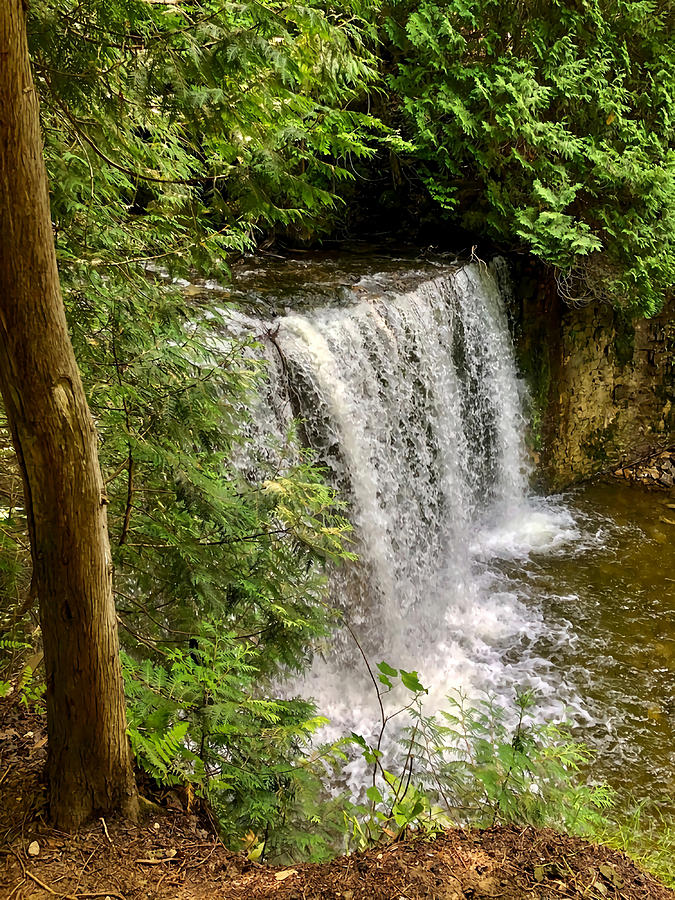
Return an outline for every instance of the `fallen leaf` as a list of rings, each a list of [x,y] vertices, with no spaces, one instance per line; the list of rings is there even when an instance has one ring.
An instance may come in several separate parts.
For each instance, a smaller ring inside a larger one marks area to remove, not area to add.
[[[280,872],[275,873],[275,879],[278,881],[282,881],[295,874],[297,874],[297,870],[293,869],[288,869]]]
[[[622,878],[616,870],[611,866],[607,864],[603,864],[599,866],[600,873],[609,881],[610,881],[614,887],[619,889],[623,886],[624,882]]]
[[[265,848],[264,842],[260,842],[260,843],[250,849],[247,853],[247,859],[253,862],[258,862],[260,859]]]

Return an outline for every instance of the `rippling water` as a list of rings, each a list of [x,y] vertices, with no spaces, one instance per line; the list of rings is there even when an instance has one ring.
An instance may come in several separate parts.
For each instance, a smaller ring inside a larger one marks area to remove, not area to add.
[[[548,661],[576,697],[590,719],[577,733],[600,752],[591,770],[594,777],[606,780],[625,795],[659,800],[675,811],[675,525],[675,496],[617,484],[594,484],[578,490],[564,500],[580,534],[565,551],[556,554],[530,553],[524,565],[504,564],[503,574],[529,607],[539,609],[547,630],[535,641],[535,652]],[[551,639],[563,629],[568,640]]]

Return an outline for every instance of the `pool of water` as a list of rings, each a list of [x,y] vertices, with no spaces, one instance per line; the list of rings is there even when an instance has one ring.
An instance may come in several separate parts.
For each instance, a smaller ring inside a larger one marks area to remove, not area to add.
[[[582,487],[564,499],[577,524],[579,536],[558,553],[530,552],[525,560],[501,563],[504,575],[528,605],[539,608],[549,634],[557,636],[551,643],[543,633],[537,640],[537,655],[552,662],[559,681],[591,718],[584,723],[577,714],[577,735],[598,750],[591,775],[612,785],[622,797],[652,798],[675,810],[675,497],[620,484],[600,483]]]

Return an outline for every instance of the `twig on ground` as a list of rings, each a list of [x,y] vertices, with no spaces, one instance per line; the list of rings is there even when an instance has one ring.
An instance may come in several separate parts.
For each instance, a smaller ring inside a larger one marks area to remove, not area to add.
[[[83,874],[89,864],[89,863],[98,849],[96,846],[91,852],[86,860],[79,873],[77,879],[76,885],[73,894],[77,895]]]
[[[151,865],[155,865],[160,864],[167,862],[182,862],[182,859],[178,857],[166,857],[159,859],[143,858],[139,858],[134,861],[138,863]]]
[[[122,894],[113,891],[93,892],[85,892],[72,894],[66,893],[60,893],[54,890],[29,870],[28,870],[18,854],[12,848],[8,848],[20,864],[24,878],[29,878],[44,890],[50,894],[63,900],[94,900],[94,898],[105,897],[116,898],[116,900],[127,900]]]
[[[108,829],[104,818],[102,816],[100,819],[106,837],[110,843],[111,844],[113,844],[113,842],[108,831]]]
[[[17,884],[10,893],[6,899],[7,900],[11,900],[11,899],[16,892],[25,884],[26,880],[25,876]]]

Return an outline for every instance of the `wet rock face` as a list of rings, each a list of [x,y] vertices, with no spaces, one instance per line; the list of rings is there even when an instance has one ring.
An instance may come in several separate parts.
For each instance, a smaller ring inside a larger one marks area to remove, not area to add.
[[[652,487],[672,490],[675,486],[675,447],[672,447],[629,466],[620,467],[613,471],[613,476]]]
[[[635,319],[602,303],[579,308],[565,306],[540,284],[522,314],[518,338],[526,345],[529,359],[538,359],[539,365],[529,369],[545,373],[546,383],[533,384],[541,430],[537,436],[541,470],[548,486],[559,489],[600,472],[608,474],[620,470],[621,476],[663,487],[672,487],[668,455],[662,464],[651,461],[642,468],[633,464],[675,446],[675,301],[670,301],[659,315],[651,319]]]

